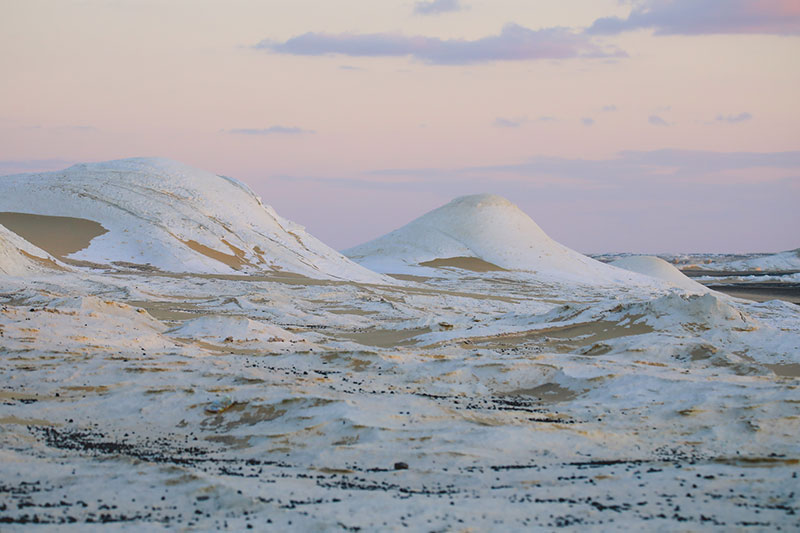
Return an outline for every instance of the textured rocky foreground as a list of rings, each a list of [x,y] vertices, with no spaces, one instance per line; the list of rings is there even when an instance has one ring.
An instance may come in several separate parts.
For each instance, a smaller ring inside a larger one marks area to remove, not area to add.
[[[798,311],[788,303],[739,303],[715,295],[609,290],[591,287],[543,285],[516,273],[480,274],[443,270],[442,278],[393,286],[299,280],[124,274],[5,279],[2,308],[0,514],[5,530],[37,522],[85,530],[86,524],[109,523],[132,528],[192,526],[202,530],[275,527],[307,530],[448,529],[518,529],[534,526],[590,526],[625,529],[639,523],[661,528],[759,527],[793,529],[798,517]]]

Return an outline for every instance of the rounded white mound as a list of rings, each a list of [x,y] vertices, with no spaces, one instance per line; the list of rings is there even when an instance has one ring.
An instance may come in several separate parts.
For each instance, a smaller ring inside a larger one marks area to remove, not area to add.
[[[34,246],[0,224],[0,275],[17,276],[24,276],[36,273],[43,273],[67,269],[48,253]]]
[[[169,332],[173,336],[180,338],[203,339],[219,343],[230,342],[238,343],[269,342],[296,342],[300,340],[297,336],[275,325],[249,319],[245,317],[235,316],[209,316],[190,320]]]
[[[193,168],[172,160],[160,158],[134,158],[115,161],[76,165],[62,171],[0,177],[0,211],[82,219],[99,223],[107,232],[93,238],[87,248],[68,254],[69,259],[122,266],[149,265],[165,271],[220,274],[286,271],[316,278],[379,282],[384,278],[357,265],[310,235],[300,226],[279,216],[271,207],[267,206],[245,185],[236,180]]]
[[[619,271],[570,249],[554,241],[527,215],[509,200],[495,195],[483,194],[460,197],[420,217],[405,226],[374,240],[345,251],[346,256],[375,271],[396,273],[426,262],[450,258],[477,258],[505,269],[533,272],[550,276],[595,281],[617,280],[621,277]]]
[[[675,267],[666,261],[660,258],[651,256],[628,256],[609,263],[613,266],[652,277],[661,280],[688,291],[704,293],[710,290],[704,286],[692,280],[682,273]]]

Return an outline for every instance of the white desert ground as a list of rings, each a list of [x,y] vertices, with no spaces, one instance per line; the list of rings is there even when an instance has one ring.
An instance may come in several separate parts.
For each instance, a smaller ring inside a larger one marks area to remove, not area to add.
[[[0,177],[0,530],[108,530],[443,531],[511,531],[558,528],[612,530],[797,530],[800,510],[800,306],[782,300],[752,301],[725,295],[689,279],[671,264],[658,258],[626,257],[607,264],[574,252],[549,238],[528,215],[503,198],[489,195],[462,197],[372,242],[338,253],[276,213],[242,183],[167,160],[144,158],[75,166],[60,172]],[[729,277],[762,267],[774,278],[800,270],[797,252],[699,265]]]

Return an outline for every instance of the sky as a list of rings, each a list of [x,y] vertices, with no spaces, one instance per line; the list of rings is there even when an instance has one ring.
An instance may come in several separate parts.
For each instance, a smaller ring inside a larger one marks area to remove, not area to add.
[[[583,252],[772,252],[800,247],[800,4],[797,0],[227,0],[0,0],[0,175],[62,169],[74,163],[158,155],[244,181],[268,204],[334,248],[345,249],[389,232],[460,195],[487,192],[509,197],[557,241]]]

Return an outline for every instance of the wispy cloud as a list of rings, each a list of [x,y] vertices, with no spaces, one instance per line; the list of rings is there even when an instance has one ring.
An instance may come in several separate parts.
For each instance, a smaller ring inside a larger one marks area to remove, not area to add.
[[[664,149],[651,151],[624,151],[611,158],[591,159],[538,156],[519,163],[457,168],[395,168],[374,170],[346,178],[334,176],[273,176],[274,180],[322,183],[337,187],[380,190],[433,191],[451,194],[455,183],[462,190],[489,190],[522,191],[545,188],[575,191],[626,190],[632,187],[659,187],[667,189],[674,186],[689,187],[696,185],[754,185],[780,182],[796,189],[800,184],[800,151],[778,152],[720,152],[693,150]]]
[[[671,124],[661,117],[657,115],[650,115],[648,118],[648,122],[652,125],[657,126],[664,127],[671,126],[669,125]]]
[[[720,152],[693,150],[664,149],[651,151],[624,151],[610,159],[592,160],[550,157],[535,157],[524,163],[516,164],[471,168],[467,170],[498,171],[533,176],[545,176],[602,181],[624,179],[658,179],[695,176],[712,173],[728,171],[739,171],[757,168],[790,169],[797,170],[800,179],[800,151],[776,152]]]
[[[593,118],[589,117],[583,117],[581,120],[582,124],[585,126],[590,126],[594,125],[595,121]]]
[[[602,111],[607,112],[613,112],[617,111],[617,106],[615,105],[606,105],[602,107]]]
[[[228,130],[228,132],[232,134],[257,136],[278,135],[289,135],[314,134],[315,130],[309,130],[296,127],[289,127],[277,125],[266,128],[241,128]]]
[[[641,29],[653,29],[656,35],[740,34],[769,34],[796,35],[800,34],[800,4],[795,0],[644,0],[635,3],[630,14],[626,18],[608,17],[597,19],[587,31],[590,35],[605,34],[614,34]]]
[[[420,15],[435,15],[443,13],[465,10],[465,6],[461,4],[460,0],[431,0],[429,1],[419,1],[415,3],[414,9],[414,13]]]
[[[498,117],[493,122],[494,126],[502,128],[519,128],[529,120],[524,117],[512,118],[508,118]]]
[[[411,57],[429,64],[458,65],[520,60],[625,57],[626,53],[616,48],[604,47],[594,42],[590,36],[564,28],[550,28],[533,30],[514,24],[508,24],[497,34],[474,40],[456,39],[444,39],[422,36],[409,36],[388,33],[354,34],[305,33],[283,42],[264,40],[254,46],[255,48],[285,54],[313,56],[335,54],[356,57]]]
[[[748,112],[744,112],[734,115],[717,115],[716,120],[718,122],[737,123],[747,121],[753,119],[752,115]]]
[[[64,132],[87,133],[95,133],[99,131],[96,127],[89,125],[65,125],[63,126],[58,126],[53,128],[52,130],[60,133]]]

